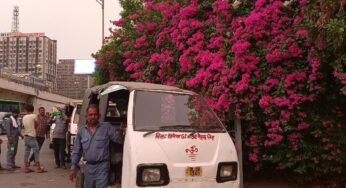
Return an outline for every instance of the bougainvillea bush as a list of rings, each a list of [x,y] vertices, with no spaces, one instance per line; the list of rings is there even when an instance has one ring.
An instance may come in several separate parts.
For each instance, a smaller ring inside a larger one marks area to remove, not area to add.
[[[323,48],[319,42],[310,36],[310,29],[306,15],[308,4],[303,0],[296,1],[262,0],[227,1],[223,0],[204,0],[132,1],[128,0],[120,2],[141,6],[132,6],[132,11],[113,23],[117,26],[109,42],[96,54],[98,66],[103,73],[108,72],[108,80],[131,80],[174,85],[201,93],[205,96],[209,104],[218,112],[227,112],[231,103],[236,103],[235,114],[243,120],[244,134],[245,159],[258,171],[267,163],[275,165],[277,170],[285,170],[308,175],[313,178],[320,177],[341,177],[345,170],[345,132],[346,97],[341,92],[345,85],[343,78],[345,73],[340,70],[336,76],[334,65],[322,59]]]

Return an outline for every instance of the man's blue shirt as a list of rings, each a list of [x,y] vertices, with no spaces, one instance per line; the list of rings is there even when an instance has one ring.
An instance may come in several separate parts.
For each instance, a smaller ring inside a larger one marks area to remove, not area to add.
[[[75,169],[79,162],[82,156],[84,161],[91,162],[99,162],[109,160],[109,142],[110,140],[117,143],[122,143],[122,137],[119,131],[116,130],[109,122],[98,123],[96,130],[94,134],[90,133],[87,126],[83,127],[79,129],[75,140],[74,147],[72,152],[72,156],[71,169]]]

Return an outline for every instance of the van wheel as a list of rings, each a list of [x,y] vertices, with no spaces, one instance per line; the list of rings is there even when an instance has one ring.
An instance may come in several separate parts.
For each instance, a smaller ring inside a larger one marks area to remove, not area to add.
[[[81,172],[81,170],[79,170],[76,177],[76,181],[75,188],[84,188],[84,173]]]

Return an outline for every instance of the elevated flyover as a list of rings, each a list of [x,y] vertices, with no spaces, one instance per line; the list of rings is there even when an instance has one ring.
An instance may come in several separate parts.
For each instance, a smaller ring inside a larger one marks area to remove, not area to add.
[[[34,82],[30,82],[16,78],[8,78],[0,77],[0,100],[12,100],[20,102],[24,107],[24,104],[33,104],[35,108],[35,112],[37,112],[38,107],[45,107],[47,112],[51,112],[53,106],[63,106],[64,104],[68,104],[71,99],[60,95],[49,92],[44,86],[39,84],[40,83],[35,84]]]

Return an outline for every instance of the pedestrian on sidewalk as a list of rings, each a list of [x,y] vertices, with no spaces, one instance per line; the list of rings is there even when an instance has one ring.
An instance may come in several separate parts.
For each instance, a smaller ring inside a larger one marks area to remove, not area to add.
[[[65,154],[66,144],[67,122],[66,124],[67,117],[64,110],[60,108],[57,108],[57,110],[54,114],[54,116],[52,122],[56,124],[55,125],[52,136],[53,140],[54,155],[55,157],[56,168],[60,168],[66,169],[65,163],[65,159],[66,153]]]
[[[14,170],[17,168],[21,168],[15,164],[15,157],[17,153],[18,143],[19,138],[20,136],[23,140],[24,136],[21,134],[21,130],[18,121],[17,117],[18,119],[19,111],[16,109],[14,109],[10,112],[12,113],[10,117],[6,120],[5,121],[5,125],[7,132],[8,143],[7,160],[7,164],[8,170]]]
[[[110,157],[109,150],[109,145],[110,141],[117,143],[122,144],[122,135],[109,123],[104,123],[106,122],[99,123],[100,114],[99,109],[97,105],[92,104],[88,106],[87,111],[86,120],[87,118],[87,126],[80,128],[77,134],[72,154],[71,171],[69,177],[72,182],[76,177],[79,169],[78,164],[81,158],[86,161],[84,168],[84,188],[107,187],[108,185],[108,178],[110,165],[109,158]]]
[[[33,151],[35,159],[36,172],[40,173],[45,172],[45,171],[39,162],[39,147],[38,143],[36,139],[36,129],[38,125],[37,115],[33,114],[34,110],[34,106],[30,104],[29,104],[25,106],[25,109],[27,113],[23,118],[23,125],[25,130],[24,135],[24,142],[25,146],[24,159],[25,167],[24,172],[27,173],[32,172],[34,171],[30,169],[29,157],[31,150]]]
[[[36,139],[39,147],[39,151],[40,151],[45,140],[45,137],[48,124],[49,119],[50,118],[46,116],[45,109],[44,107],[39,107],[39,114],[37,115],[37,119],[38,125],[36,129]],[[29,158],[29,163],[33,162],[34,161],[36,162],[34,157],[34,153],[31,153],[30,157]]]

